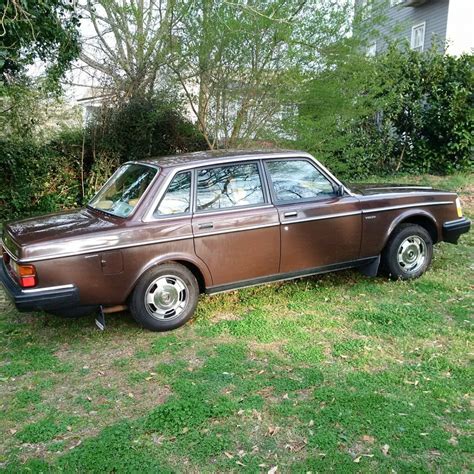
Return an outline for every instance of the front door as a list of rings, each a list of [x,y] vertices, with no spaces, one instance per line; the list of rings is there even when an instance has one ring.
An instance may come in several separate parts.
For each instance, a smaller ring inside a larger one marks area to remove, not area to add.
[[[278,211],[281,224],[281,256],[280,273],[296,272],[354,260],[359,257],[361,236],[361,216],[359,200],[347,194],[341,196],[336,190],[336,184],[317,167],[316,163],[306,158],[289,158],[265,161],[273,199]]]
[[[280,233],[278,212],[271,203],[263,185],[261,164],[257,162],[242,162],[196,169],[196,200],[192,224],[196,254],[207,264],[213,279],[213,286],[220,286],[235,282],[241,282],[278,273],[280,253]]]

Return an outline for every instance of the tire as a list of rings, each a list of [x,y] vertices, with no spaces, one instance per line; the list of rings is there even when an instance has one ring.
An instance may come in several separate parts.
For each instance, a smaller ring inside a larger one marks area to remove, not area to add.
[[[433,252],[433,243],[430,234],[421,226],[407,223],[399,225],[393,232],[388,241],[382,253],[382,269],[387,273],[390,278],[405,280],[418,278],[427,270],[431,263]]]
[[[168,331],[179,327],[186,323],[193,315],[199,298],[199,286],[195,277],[184,265],[171,263],[159,265],[147,271],[139,280],[132,294],[130,302],[130,312],[140,326],[153,331]]]
[[[70,319],[80,318],[86,316],[88,316],[99,310],[98,306],[79,306],[77,307],[60,309],[56,310],[51,310],[47,311],[48,313],[61,318]]]

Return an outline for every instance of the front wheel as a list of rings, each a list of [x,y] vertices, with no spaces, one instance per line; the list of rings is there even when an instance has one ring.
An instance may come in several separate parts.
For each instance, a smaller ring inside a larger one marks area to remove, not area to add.
[[[382,254],[382,266],[391,278],[400,279],[404,280],[417,278],[425,272],[431,263],[433,252],[433,242],[428,232],[421,226],[414,224],[402,224],[392,233]]]
[[[179,327],[189,320],[194,313],[199,298],[199,287],[195,277],[185,266],[178,264],[163,264],[150,269],[141,277],[132,294],[130,305],[131,313],[137,323],[146,328],[155,331],[166,331]]]

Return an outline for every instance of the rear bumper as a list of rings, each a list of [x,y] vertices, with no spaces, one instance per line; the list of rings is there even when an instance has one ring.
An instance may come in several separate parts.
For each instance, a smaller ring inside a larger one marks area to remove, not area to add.
[[[79,304],[79,289],[73,285],[67,285],[54,287],[34,289],[21,289],[12,279],[7,272],[3,263],[4,262],[0,262],[0,282],[8,296],[12,300],[19,311],[53,310],[75,306]]]
[[[469,232],[471,224],[470,220],[464,217],[456,220],[447,222],[443,224],[443,239],[444,241],[456,244],[460,236],[464,233]]]

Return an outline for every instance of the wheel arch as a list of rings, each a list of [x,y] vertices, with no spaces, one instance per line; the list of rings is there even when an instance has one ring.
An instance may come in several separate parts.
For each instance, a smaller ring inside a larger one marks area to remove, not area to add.
[[[198,283],[200,292],[204,292],[207,287],[212,286],[212,277],[205,263],[186,255],[177,253],[175,254],[162,255],[150,261],[145,265],[142,268],[136,277],[128,292],[127,299],[131,295],[138,282],[142,275],[152,268],[156,266],[168,263],[176,263],[184,266],[193,273]]]
[[[429,234],[434,244],[440,241],[440,237],[439,230],[435,218],[428,212],[421,210],[414,211],[409,211],[399,216],[390,224],[383,246],[384,249],[390,237],[399,225],[409,223],[418,225],[424,228]]]

